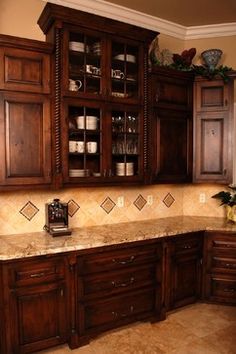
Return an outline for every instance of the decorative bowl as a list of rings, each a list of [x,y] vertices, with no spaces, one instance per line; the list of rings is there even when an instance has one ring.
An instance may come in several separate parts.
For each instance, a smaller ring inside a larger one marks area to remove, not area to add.
[[[201,56],[208,67],[209,69],[209,71],[213,71],[218,63],[220,59],[222,54],[222,50],[218,49],[208,49],[210,50],[205,50],[205,51],[201,53]]]

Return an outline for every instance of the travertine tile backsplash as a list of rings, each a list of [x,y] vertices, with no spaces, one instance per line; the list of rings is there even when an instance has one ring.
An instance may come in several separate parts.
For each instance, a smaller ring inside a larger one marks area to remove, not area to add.
[[[219,207],[219,202],[211,198],[212,195],[226,187],[215,185],[170,185],[161,185],[142,187],[138,186],[132,187],[80,188],[66,189],[58,191],[38,191],[0,192],[0,234],[6,234],[42,231],[45,221],[45,203],[49,202],[54,198],[59,198],[64,202],[69,202],[69,223],[70,227],[77,227],[131,221],[181,215],[192,215],[215,216],[219,217],[224,216],[225,211],[223,207]],[[206,204],[199,203],[199,193],[206,193]],[[117,200],[119,196],[124,196],[124,207],[117,207]],[[149,205],[147,202],[147,195],[153,195],[153,204]]]

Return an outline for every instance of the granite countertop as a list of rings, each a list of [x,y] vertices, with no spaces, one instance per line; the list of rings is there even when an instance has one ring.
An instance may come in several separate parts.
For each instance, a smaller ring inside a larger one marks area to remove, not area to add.
[[[99,247],[125,243],[165,237],[192,232],[208,230],[214,231],[219,231],[236,232],[236,224],[228,223],[225,218],[203,217],[180,216],[178,217],[171,217],[123,223],[107,225],[78,228],[72,230],[72,235],[68,236],[64,236],[54,237],[43,231],[42,232],[6,235],[0,235],[0,260],[9,260],[35,256],[82,250]]]

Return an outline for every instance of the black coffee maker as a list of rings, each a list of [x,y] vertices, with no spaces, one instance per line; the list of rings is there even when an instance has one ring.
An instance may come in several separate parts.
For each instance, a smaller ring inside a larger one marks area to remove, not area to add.
[[[57,236],[70,235],[71,231],[68,227],[68,205],[67,203],[63,203],[58,199],[54,199],[51,203],[47,203],[45,206],[45,210],[46,222],[44,228],[47,232],[48,232],[53,236]]]

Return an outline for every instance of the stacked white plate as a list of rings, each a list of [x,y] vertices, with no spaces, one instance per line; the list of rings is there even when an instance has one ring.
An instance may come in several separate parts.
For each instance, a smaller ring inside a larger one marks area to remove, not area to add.
[[[126,57],[125,54],[119,54],[114,57],[115,59],[124,61],[125,59],[128,62],[136,63],[134,62],[136,62],[136,58],[135,56],[130,54],[126,54]]]
[[[77,127],[79,129],[85,129],[85,120],[86,122],[86,129],[91,130],[96,130],[97,128],[97,123],[98,117],[94,116],[78,116],[76,117]]]
[[[69,169],[69,176],[72,177],[84,177],[89,176],[89,170],[87,169]]]
[[[69,44],[69,49],[76,51],[84,52],[84,44],[85,43],[81,42],[70,41]]]
[[[134,163],[132,162],[129,162],[125,163],[116,163],[116,175],[119,176],[130,176],[134,175]]]

